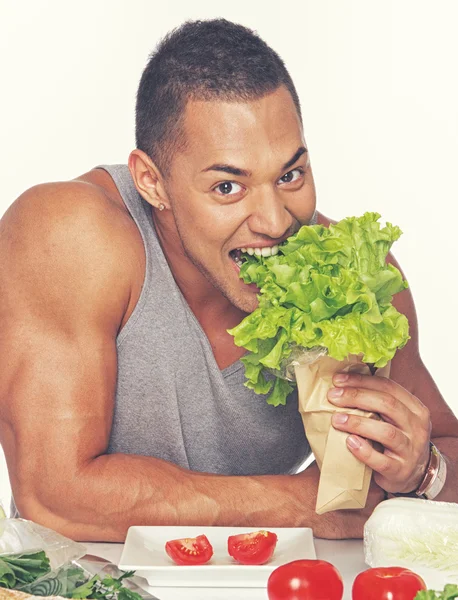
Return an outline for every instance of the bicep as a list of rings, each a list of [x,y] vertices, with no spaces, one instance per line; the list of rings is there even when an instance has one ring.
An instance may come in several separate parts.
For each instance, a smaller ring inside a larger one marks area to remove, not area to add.
[[[49,332],[36,323],[32,330],[21,332],[12,326],[2,345],[1,359],[6,366],[3,372],[0,394],[2,409],[2,442],[10,472],[13,491],[19,500],[27,497],[45,499],[54,481],[66,481],[77,476],[78,471],[88,461],[105,452],[109,438],[116,374],[116,354],[114,342],[83,330],[75,335],[60,331]]]
[[[418,398],[426,405],[430,412],[432,427],[432,437],[438,437],[452,435],[456,435],[458,423],[452,411],[445,401],[427,368],[422,360],[419,349],[418,322],[414,302],[411,291],[407,288],[393,297],[393,304],[397,310],[406,316],[409,322],[409,330],[410,338],[405,347],[398,351],[392,361],[390,377]],[[399,269],[401,267],[391,254],[387,260]]]
[[[27,199],[9,211],[0,226],[0,363],[3,367],[0,382],[0,440],[4,449],[14,494],[20,509],[30,502],[48,502],[57,481],[62,483],[78,477],[78,472],[88,461],[105,452],[109,439],[116,381],[116,337],[129,297],[129,287],[122,268],[122,241],[117,228],[107,228],[110,214],[91,198],[71,198],[72,205],[65,204],[65,197]]]

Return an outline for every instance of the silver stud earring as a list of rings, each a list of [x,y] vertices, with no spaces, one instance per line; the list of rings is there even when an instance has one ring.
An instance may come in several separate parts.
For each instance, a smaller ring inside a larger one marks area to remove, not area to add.
[[[163,211],[165,209],[165,205],[162,203],[161,202],[158,206],[158,210],[161,211]]]

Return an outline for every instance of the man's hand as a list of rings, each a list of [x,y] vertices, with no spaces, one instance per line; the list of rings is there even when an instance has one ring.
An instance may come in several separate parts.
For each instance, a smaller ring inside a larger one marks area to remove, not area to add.
[[[373,469],[375,482],[383,489],[389,492],[409,492],[417,488],[421,482],[428,464],[430,452],[429,445],[431,430],[430,414],[428,409],[420,400],[397,383],[387,378],[360,374],[337,374],[332,381],[336,387],[329,389],[328,400],[339,407],[354,408],[377,413],[381,416],[381,420],[371,419],[367,417],[337,413],[333,416],[333,426],[337,429],[351,434],[347,439],[347,447],[357,458]],[[370,444],[368,440],[380,443],[385,450],[379,451]]]

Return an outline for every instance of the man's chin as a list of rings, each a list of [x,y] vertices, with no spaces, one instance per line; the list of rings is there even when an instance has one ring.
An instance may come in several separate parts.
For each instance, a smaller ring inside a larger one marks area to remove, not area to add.
[[[258,307],[259,303],[257,295],[254,291],[249,291],[248,293],[238,294],[237,297],[230,298],[230,300],[234,306],[236,306],[240,310],[248,314],[254,311]],[[259,293],[259,290],[256,291]]]

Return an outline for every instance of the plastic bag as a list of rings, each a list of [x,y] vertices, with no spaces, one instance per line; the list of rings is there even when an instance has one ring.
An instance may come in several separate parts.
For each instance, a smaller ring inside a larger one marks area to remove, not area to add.
[[[9,591],[19,591],[38,596],[57,596],[70,598],[74,594],[79,598],[95,594],[102,600],[154,600],[154,596],[143,590],[131,580],[133,573],[124,573],[111,563],[97,557],[86,555],[86,547],[82,544],[71,540],[52,530],[30,521],[19,519],[2,519],[0,523],[0,592],[7,596]],[[5,586],[13,590],[5,590]]]
[[[458,504],[410,498],[394,498],[378,504],[365,525],[364,532],[364,551],[366,563],[371,567],[388,566],[405,566],[422,576],[429,588],[440,589],[447,583],[458,583]]]
[[[269,372],[280,378],[290,382],[296,382],[296,374],[295,367],[313,363],[323,356],[327,356],[328,352],[327,348],[319,346],[308,349],[294,344],[290,344],[291,351],[288,357],[282,360],[280,364],[280,369],[265,369]]]
[[[69,598],[75,593],[77,597],[86,596],[88,589],[92,589],[91,597],[95,593],[104,600],[157,600],[154,596],[138,586],[131,578],[132,573],[125,573],[108,561],[91,556],[86,556],[78,561],[74,561],[54,571],[48,573],[30,584],[16,589],[37,596],[57,596]],[[133,597],[128,591],[138,594],[139,598]],[[82,589],[84,593],[80,594]]]
[[[63,565],[81,557],[86,553],[86,547],[82,544],[69,539],[54,531],[30,521],[22,519],[11,519],[8,518],[0,520],[0,556],[3,554],[21,554],[31,553],[44,550],[50,561],[51,570],[57,569]]]

